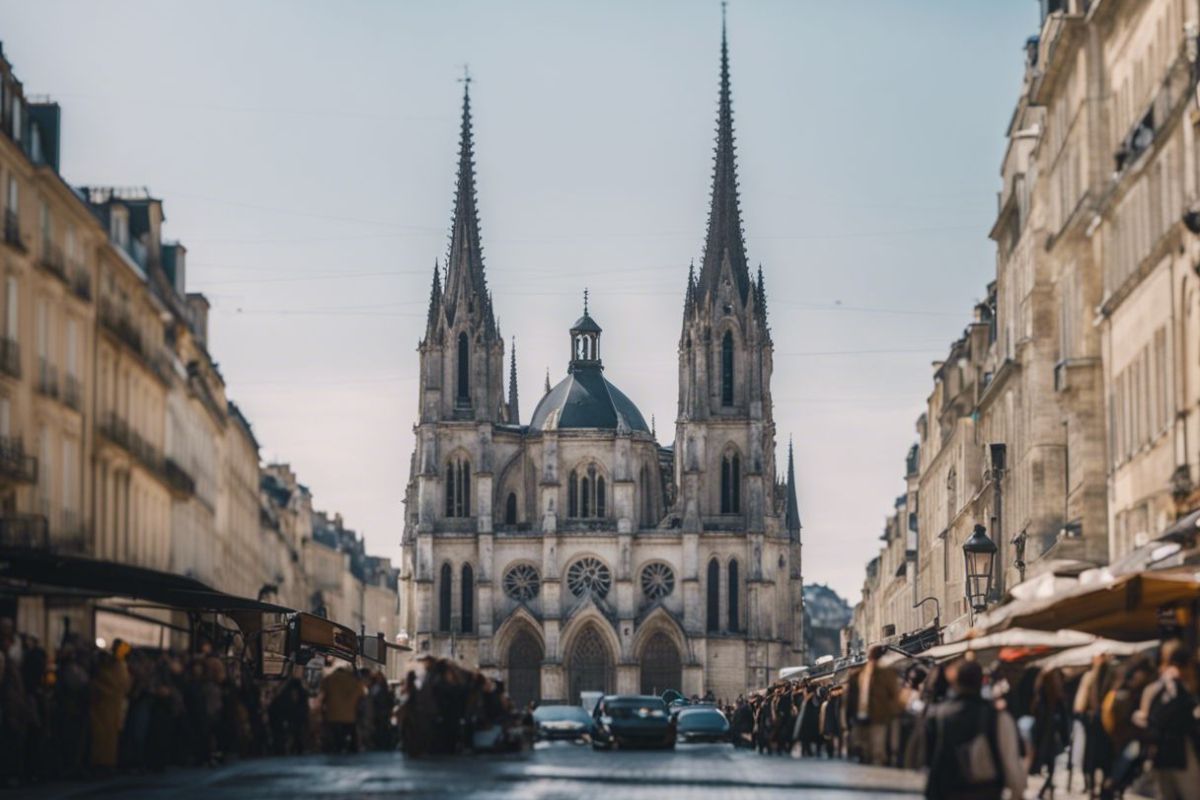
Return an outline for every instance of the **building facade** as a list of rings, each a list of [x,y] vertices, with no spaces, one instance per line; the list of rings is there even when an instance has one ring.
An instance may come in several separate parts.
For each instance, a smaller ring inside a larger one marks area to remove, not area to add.
[[[1200,364],[1191,349],[1200,331],[1197,267],[1200,263],[1200,190],[1195,136],[1200,114],[1196,90],[1200,3],[1190,0],[1123,3],[1112,0],[1056,0],[1042,3],[1042,30],[1027,42],[1023,84],[1007,133],[997,217],[990,236],[996,243],[996,276],[963,339],[953,345],[947,361],[937,365],[930,405],[919,425],[921,451],[917,493],[919,594],[939,600],[923,606],[916,627],[932,625],[939,603],[951,636],[971,623],[962,585],[962,542],[975,524],[984,524],[998,548],[994,601],[1013,585],[1046,572],[1068,574],[1119,561],[1200,504],[1198,487]],[[895,614],[862,611],[877,621],[859,635],[869,644],[886,625],[905,626]]]
[[[427,325],[420,347],[420,416],[406,499],[402,616],[418,651],[459,658],[503,676],[516,700],[577,698],[582,691],[660,692],[668,688],[730,697],[769,682],[770,671],[802,660],[804,643],[799,514],[792,465],[787,484],[776,481],[775,434],[770,388],[772,349],[762,273],[750,274],[740,222],[727,48],[723,38],[712,200],[703,262],[686,280],[680,341],[678,413],[674,443],[661,446],[635,404],[610,381],[602,357],[603,331],[588,307],[564,336],[568,375],[541,397],[527,423],[520,417],[515,376],[504,393],[504,343],[492,310],[478,236],[469,94],[464,99],[455,210],[444,279],[435,266]]]

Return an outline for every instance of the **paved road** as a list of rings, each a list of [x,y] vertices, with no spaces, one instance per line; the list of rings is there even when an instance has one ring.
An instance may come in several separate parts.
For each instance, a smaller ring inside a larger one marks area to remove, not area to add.
[[[167,797],[177,800],[220,800],[224,798],[427,797],[516,798],[538,800],[595,796],[637,800],[713,797],[724,799],[794,797],[802,789],[806,798],[912,798],[920,793],[922,782],[917,774],[835,762],[762,756],[725,745],[682,745],[674,752],[594,752],[589,748],[566,744],[540,745],[531,753],[505,757],[471,757],[407,760],[398,754],[373,753],[339,757],[312,756],[299,758],[254,760],[215,769],[176,770],[162,775],[120,777],[101,782],[45,786],[23,795],[40,798]]]

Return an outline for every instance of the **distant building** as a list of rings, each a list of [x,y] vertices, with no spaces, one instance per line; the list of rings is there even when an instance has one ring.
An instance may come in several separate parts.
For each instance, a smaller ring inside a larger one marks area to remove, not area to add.
[[[851,624],[853,611],[849,603],[826,584],[809,584],[804,586],[804,608],[807,655],[810,663],[823,656],[841,654],[840,637],[842,630]]]

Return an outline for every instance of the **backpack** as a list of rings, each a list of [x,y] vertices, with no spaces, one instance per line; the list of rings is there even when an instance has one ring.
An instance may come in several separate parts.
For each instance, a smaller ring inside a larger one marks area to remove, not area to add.
[[[937,737],[939,753],[935,757],[931,768],[942,772],[941,788],[947,796],[998,796],[1005,783],[997,739],[998,714],[989,703],[979,703],[975,716],[974,734],[964,740],[950,742],[946,735],[946,721],[944,716],[937,716]]]

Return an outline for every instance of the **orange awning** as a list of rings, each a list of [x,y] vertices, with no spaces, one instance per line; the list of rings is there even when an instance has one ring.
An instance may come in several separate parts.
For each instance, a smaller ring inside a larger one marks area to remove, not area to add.
[[[1190,570],[1178,572],[1144,572],[1121,576],[1097,584],[1081,585],[1062,595],[1021,611],[1005,620],[1004,626],[1049,631],[1067,628],[1115,640],[1134,642],[1158,638],[1163,613],[1170,613],[1171,608],[1183,608],[1200,598],[1200,573]]]

